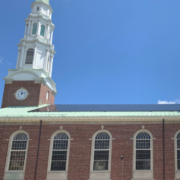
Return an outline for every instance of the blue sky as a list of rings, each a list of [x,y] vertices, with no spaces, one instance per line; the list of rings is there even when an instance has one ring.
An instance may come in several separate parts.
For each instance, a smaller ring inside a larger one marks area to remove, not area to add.
[[[52,20],[56,27],[54,33],[54,37],[53,42],[57,53],[54,58],[53,75],[52,79],[56,82],[58,92],[55,103],[58,104],[151,104],[164,103],[180,103],[180,22],[180,0],[49,0],[54,11]],[[24,21],[30,12],[30,6],[33,0],[1,0],[0,5],[1,9],[0,14],[0,77],[4,77],[7,75],[7,69],[11,69],[15,68],[17,57],[17,45],[24,34],[25,23]],[[4,87],[4,80],[0,78],[0,100],[2,98]]]

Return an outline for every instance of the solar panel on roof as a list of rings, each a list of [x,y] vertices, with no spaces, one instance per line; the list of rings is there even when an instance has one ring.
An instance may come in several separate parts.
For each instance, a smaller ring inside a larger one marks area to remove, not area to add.
[[[114,104],[104,105],[97,104],[93,105],[51,105],[41,108],[31,111],[28,112],[101,112],[105,111],[110,112],[117,111],[180,111],[180,104],[118,104]]]

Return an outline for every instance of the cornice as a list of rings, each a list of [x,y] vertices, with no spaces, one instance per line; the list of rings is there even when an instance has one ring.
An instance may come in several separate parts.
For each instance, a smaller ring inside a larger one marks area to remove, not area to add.
[[[52,45],[49,43],[45,43],[41,41],[37,38],[37,39],[32,40],[22,39],[20,40],[20,44],[17,44],[18,48],[19,47],[23,45],[23,43],[27,42],[25,43],[38,43],[49,47],[49,51],[53,53],[54,54],[56,54],[56,51],[53,49],[50,48],[54,48],[54,45]]]
[[[58,117],[52,117],[48,116],[46,117],[42,116],[44,117],[0,117],[0,122],[25,122],[29,123],[34,122],[39,122],[40,119],[41,121],[42,119],[43,123],[55,123],[74,124],[117,124],[162,124],[162,120],[164,119],[165,120],[165,124],[173,124],[180,123],[180,117],[156,117],[62,117],[64,116]]]

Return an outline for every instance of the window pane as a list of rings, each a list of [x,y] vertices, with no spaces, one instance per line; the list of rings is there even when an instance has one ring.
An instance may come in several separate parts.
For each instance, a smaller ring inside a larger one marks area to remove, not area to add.
[[[67,155],[67,151],[53,151],[52,154],[52,160],[66,160]]]
[[[95,139],[110,139],[110,136],[106,133],[104,132],[102,132],[98,134]]]
[[[150,149],[150,140],[136,140],[136,149]]]
[[[150,161],[147,160],[146,162],[145,160],[139,161],[140,160],[136,161],[136,170],[150,170]]]
[[[21,152],[16,151],[12,151],[11,154],[9,168],[9,170],[23,170],[25,158],[25,153],[27,152],[19,151]]]
[[[68,141],[66,140],[54,140],[53,147],[54,151],[56,148],[56,150],[61,149],[67,149],[68,147]]]
[[[13,139],[14,140],[28,140],[28,139],[27,135],[23,133],[20,133],[16,135]],[[32,51],[34,49],[30,49],[27,51]]]
[[[151,139],[150,135],[146,132],[143,132],[139,133],[136,137],[136,139]]]
[[[180,150],[177,150],[177,159],[180,159]]]
[[[95,151],[94,154],[94,160],[109,160],[109,151]]]
[[[37,26],[36,22],[34,25],[33,23],[33,29],[32,34],[36,34]]]
[[[26,147],[27,141],[13,141],[12,146],[12,150],[26,150]]]
[[[150,159],[151,155],[150,157],[150,150],[137,150],[136,153],[136,158],[137,160],[144,159]]]
[[[95,149],[109,149],[109,140],[95,140]]]
[[[51,166],[51,171],[65,171],[66,169],[66,161],[52,161]]]
[[[177,148],[180,149],[180,139],[178,140],[177,141]]]
[[[94,165],[93,170],[108,170],[108,161],[94,161]]]
[[[180,160],[177,160],[177,167],[179,171],[180,169]]]
[[[43,36],[44,36],[45,28],[45,26],[43,25],[41,25],[41,30],[40,35]]]

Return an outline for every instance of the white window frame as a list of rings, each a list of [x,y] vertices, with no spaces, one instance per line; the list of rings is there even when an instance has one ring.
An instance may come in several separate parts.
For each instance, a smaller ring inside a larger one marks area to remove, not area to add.
[[[16,132],[12,133],[9,139],[8,152],[7,159],[6,157],[6,162],[5,171],[8,172],[25,172],[26,168],[27,157],[29,144],[29,135],[26,131],[22,130],[17,130],[19,131],[14,131]],[[25,157],[24,166],[23,170],[9,170],[9,166],[11,154],[11,151],[13,139],[17,134],[20,134],[18,133],[23,133],[27,135],[28,138],[26,148],[26,153]]]
[[[136,172],[145,171],[152,171],[153,173],[153,136],[151,132],[149,130],[145,129],[140,129],[142,130],[138,130],[134,135],[133,140],[133,171],[138,171]],[[150,170],[136,170],[136,136],[140,133],[142,132],[145,132],[149,134],[151,138],[150,141],[150,149],[149,149],[151,152],[151,158],[150,160],[151,164],[150,168],[151,166]]]
[[[90,172],[103,172],[101,173],[105,172],[109,172],[111,171],[111,167],[112,153],[112,135],[109,131],[105,130],[99,130],[95,132],[92,138],[91,154],[91,159]],[[95,140],[96,136],[100,133],[104,133],[103,132],[108,134],[110,136],[109,143],[109,157],[108,166],[108,170],[101,170],[103,171],[97,170],[93,170],[94,162],[94,154],[95,148],[94,150],[95,144]]]
[[[178,173],[179,175],[180,171],[179,169],[178,171],[177,160],[177,149],[178,151],[177,146],[177,136],[180,132],[180,130],[179,130],[175,133],[174,138],[174,151],[175,155],[174,153],[175,159],[175,171],[179,172]]]
[[[69,133],[70,132],[68,132],[65,130],[59,130],[55,131],[52,135],[50,140],[49,155],[48,164],[48,168],[47,173],[61,173],[68,172],[69,159],[70,149],[70,145],[71,137]],[[51,171],[51,167],[52,155],[53,147],[54,137],[58,134],[60,133],[66,133],[66,134],[68,137],[68,144],[67,155],[66,166],[66,170],[64,171]]]

